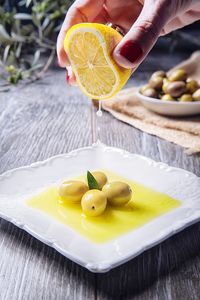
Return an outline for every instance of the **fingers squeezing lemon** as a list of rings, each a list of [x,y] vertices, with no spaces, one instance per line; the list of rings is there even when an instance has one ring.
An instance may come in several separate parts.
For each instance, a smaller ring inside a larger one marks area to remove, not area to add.
[[[112,53],[116,45],[120,42],[122,38],[121,34],[111,27],[102,24],[90,23],[83,23],[81,24],[77,24],[70,28],[66,35],[64,42],[64,48],[67,54],[78,84],[84,93],[90,98],[100,100],[110,98],[115,94],[125,85],[131,74],[131,69],[126,69],[119,66],[112,57]]]

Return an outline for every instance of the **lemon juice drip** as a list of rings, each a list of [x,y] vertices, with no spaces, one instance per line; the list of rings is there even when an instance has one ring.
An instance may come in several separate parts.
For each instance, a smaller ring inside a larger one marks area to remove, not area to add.
[[[102,110],[102,103],[99,99],[99,105],[98,109],[96,113],[97,117],[100,117],[98,118],[102,117],[102,113],[103,115]]]
[[[102,119],[102,114],[103,116],[102,107],[102,103],[99,99],[98,105],[99,105],[98,109],[96,113],[96,142],[99,141],[100,141],[100,136],[102,124],[101,125]]]
[[[102,107],[102,102],[100,100],[96,100],[94,101],[98,101],[98,108],[95,114],[94,113],[93,126],[93,143],[98,143],[96,142],[100,141],[100,136],[102,125],[102,118],[103,114]]]

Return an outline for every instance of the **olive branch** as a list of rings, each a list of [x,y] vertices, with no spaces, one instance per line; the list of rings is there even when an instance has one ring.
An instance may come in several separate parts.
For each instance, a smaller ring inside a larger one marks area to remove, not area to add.
[[[29,81],[37,80],[42,77],[55,58],[55,44],[56,38],[67,10],[73,1],[71,0],[60,0],[56,1],[52,0],[46,0],[42,1],[34,0],[23,0],[14,2],[18,3],[12,7],[8,4],[12,1],[4,1],[3,6],[0,1],[0,85],[1,89],[7,89],[10,84],[17,84],[20,80]]]

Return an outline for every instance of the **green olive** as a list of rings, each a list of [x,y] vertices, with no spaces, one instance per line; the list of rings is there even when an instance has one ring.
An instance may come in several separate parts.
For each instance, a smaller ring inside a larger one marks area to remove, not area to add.
[[[168,78],[170,82],[179,81],[185,81],[187,77],[187,74],[185,70],[181,69],[177,69],[177,70],[172,71],[168,77]]]
[[[186,81],[186,88],[188,93],[193,94],[199,87],[199,86],[196,80],[195,80],[188,78]]]
[[[165,93],[167,93],[167,89],[169,82],[170,81],[166,78],[163,79],[162,91]]]
[[[200,88],[194,92],[192,96],[195,101],[200,101]]]
[[[96,180],[98,184],[100,189],[104,188],[103,187],[107,182],[107,176],[102,172],[98,171],[94,171],[93,173],[92,171],[92,174]]]
[[[76,203],[81,201],[83,195],[88,191],[88,187],[84,182],[78,181],[66,181],[62,183],[59,188],[59,194],[61,197],[63,201],[71,202]]]
[[[160,90],[162,89],[163,82],[163,78],[158,76],[157,77],[155,76],[153,77],[151,77],[149,81],[149,85],[150,87],[155,89],[159,91]]]
[[[103,188],[102,190],[105,194],[108,201],[111,205],[114,205],[119,206],[124,205],[130,201],[132,196],[132,191],[129,185],[123,182],[115,181],[113,182],[107,183]]]
[[[150,88],[151,87],[147,84],[145,85],[140,88],[140,92],[143,94],[144,91]]]
[[[150,76],[153,77],[162,77],[162,78],[166,77],[166,73],[163,71],[161,70],[159,70],[155,72]]]
[[[86,192],[82,198],[81,203],[82,209],[86,216],[90,216],[93,217],[101,215],[105,210],[107,205],[107,199],[105,195],[102,191],[97,190],[93,189],[95,190],[90,190]]]
[[[166,89],[168,94],[169,94],[173,97],[180,97],[186,90],[186,86],[184,82],[182,81],[173,81],[175,82],[170,82],[167,87]]]
[[[174,101],[175,101],[175,98],[173,97],[169,94],[165,94],[161,96],[161,100]]]
[[[151,88],[147,88],[149,89],[144,90],[142,94],[145,96],[153,98],[157,98],[158,96],[158,95],[155,89]]]
[[[184,94],[179,98],[177,99],[181,102],[189,102],[193,101],[192,95],[190,94]]]

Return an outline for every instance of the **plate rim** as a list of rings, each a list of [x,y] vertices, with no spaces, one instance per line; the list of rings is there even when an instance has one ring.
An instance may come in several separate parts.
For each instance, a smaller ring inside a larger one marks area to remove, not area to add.
[[[152,163],[163,168],[163,169],[168,168],[179,171],[183,171],[183,172],[200,179],[200,177],[199,177],[190,171],[184,169],[179,167],[170,166],[169,164],[162,162],[158,162],[151,158],[120,148],[112,146],[108,146],[98,140],[98,141],[94,143],[90,146],[84,146],[70,151],[70,152],[54,155],[43,160],[39,160],[30,164],[10,169],[0,174],[0,182],[4,176],[5,177],[6,177],[17,171],[23,170],[31,168],[35,168],[57,158],[65,157],[69,158],[68,157],[72,156],[78,152],[95,148],[105,148],[119,152],[122,154],[138,157],[140,159],[152,164]]]

